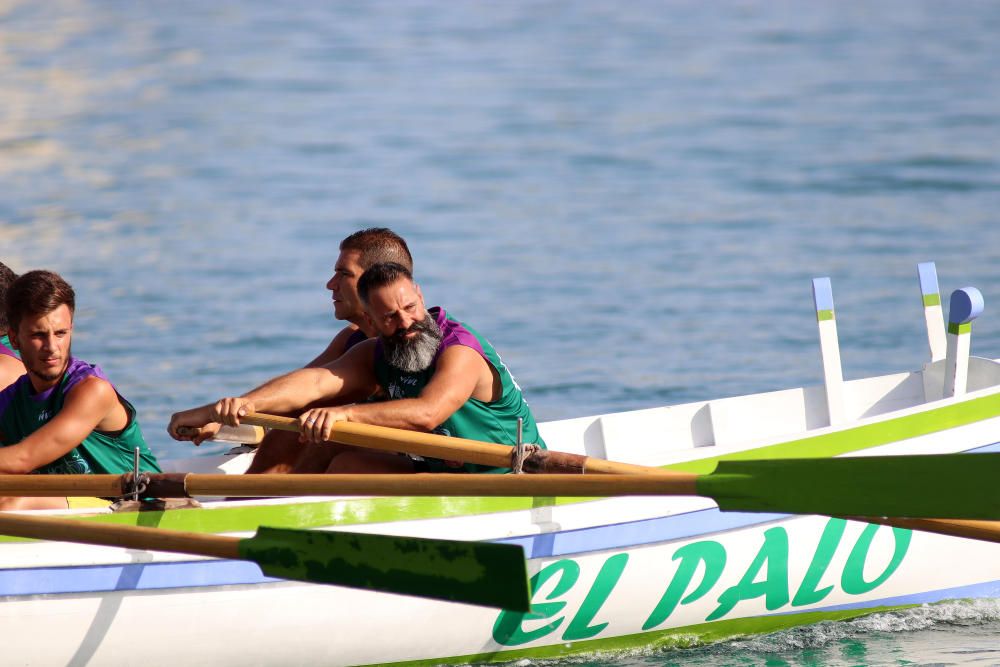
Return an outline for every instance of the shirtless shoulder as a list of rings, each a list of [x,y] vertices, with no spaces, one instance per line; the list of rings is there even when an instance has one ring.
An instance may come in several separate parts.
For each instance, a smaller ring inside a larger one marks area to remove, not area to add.
[[[121,402],[115,389],[108,381],[97,377],[91,376],[81,380],[68,391],[66,398],[66,406],[85,412],[98,419],[96,429],[103,431],[118,431],[124,429],[128,422],[128,414]]]

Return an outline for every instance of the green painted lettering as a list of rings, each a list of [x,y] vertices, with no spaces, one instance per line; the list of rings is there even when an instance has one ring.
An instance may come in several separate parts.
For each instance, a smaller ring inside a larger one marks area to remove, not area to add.
[[[703,596],[717,583],[723,572],[727,557],[725,549],[720,543],[713,541],[702,541],[689,544],[676,550],[671,560],[681,561],[663,596],[643,626],[642,630],[649,630],[663,623],[673,612],[679,604],[687,604]],[[698,569],[699,564],[704,564],[705,572],[701,582],[693,592],[681,599]]]
[[[792,601],[792,607],[812,604],[821,601],[834,589],[832,585],[820,589],[816,588],[829,566],[845,530],[846,520],[833,518],[829,520],[824,529],[811,562],[801,584]]]
[[[550,619],[565,608],[566,602],[533,602],[531,613],[502,611],[494,624],[493,637],[498,644],[509,646],[515,646],[527,643],[547,635],[556,630],[565,619],[560,617],[548,624],[533,630],[523,630],[524,620],[539,620]],[[551,592],[545,597],[548,601],[561,596],[570,590],[580,577],[580,567],[574,560],[562,560],[551,564],[539,571],[531,580],[531,591],[537,591],[551,578],[558,575],[559,579]]]
[[[864,580],[864,567],[875,534],[881,526],[869,524],[864,530],[851,552],[849,556],[842,575],[841,586],[846,593],[853,595],[858,595],[869,592],[884,583],[898,568],[906,554],[912,537],[912,530],[893,527],[892,531],[894,539],[894,550],[891,560],[882,574],[869,583]]]
[[[782,527],[774,527],[764,532],[765,541],[754,560],[740,581],[722,593],[719,598],[719,607],[706,618],[707,621],[718,619],[731,611],[738,602],[764,596],[766,609],[774,610],[788,603],[789,599],[788,568],[789,549],[787,532]],[[766,563],[767,569],[765,580],[759,582],[754,581]]]
[[[629,557],[627,553],[621,553],[607,559],[598,574],[590,590],[581,604],[580,608],[563,635],[563,639],[572,641],[588,639],[600,633],[608,624],[607,622],[590,625],[596,614],[604,603],[619,580]]]

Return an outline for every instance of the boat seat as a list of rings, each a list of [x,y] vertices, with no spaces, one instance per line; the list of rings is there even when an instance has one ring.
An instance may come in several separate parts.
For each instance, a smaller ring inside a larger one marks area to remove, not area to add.
[[[600,416],[599,422],[606,458],[617,461],[647,465],[662,465],[673,459],[669,454],[713,444],[712,427],[706,402],[685,405],[655,408]]]

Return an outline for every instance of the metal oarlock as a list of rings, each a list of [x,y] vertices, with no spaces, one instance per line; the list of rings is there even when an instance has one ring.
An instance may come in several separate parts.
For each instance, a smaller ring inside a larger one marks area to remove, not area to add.
[[[140,450],[138,446],[134,450],[133,482],[132,497],[132,501],[138,501],[139,497],[140,462]]]
[[[516,439],[515,447],[512,464],[512,469],[515,474],[523,474],[523,465],[525,458],[525,448],[523,440],[523,419],[519,417],[517,420]]]
[[[119,506],[125,502],[139,503],[141,497],[147,490],[150,484],[151,479],[148,473],[142,473],[140,470],[140,450],[137,446],[134,451],[133,464],[133,470],[129,473],[123,474],[121,480],[121,495],[116,503],[111,507]]]

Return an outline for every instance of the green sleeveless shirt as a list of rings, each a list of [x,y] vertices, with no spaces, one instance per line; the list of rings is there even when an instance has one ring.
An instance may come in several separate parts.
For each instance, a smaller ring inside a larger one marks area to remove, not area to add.
[[[43,474],[119,474],[133,470],[134,451],[137,446],[140,451],[140,469],[149,472],[161,472],[160,468],[144,439],[133,406],[118,393],[118,398],[128,414],[128,424],[124,430],[116,434],[93,431],[75,448],[60,458],[34,471]],[[0,445],[6,446],[16,444],[48,422],[63,406],[67,393],[83,378],[93,376],[108,381],[99,368],[76,359],[72,359],[58,386],[40,394],[34,394],[29,378],[26,374],[0,393]]]
[[[418,397],[433,376],[438,358],[445,349],[452,345],[463,345],[474,349],[496,370],[501,382],[501,396],[495,402],[486,402],[471,398],[433,432],[440,434],[485,442],[514,445],[516,441],[517,423],[518,416],[523,420],[523,442],[545,447],[532,413],[523,396],[520,388],[491,344],[471,327],[448,316],[442,308],[435,307],[428,310],[442,331],[443,338],[434,361],[428,369],[418,373],[403,372],[389,364],[384,355],[381,338],[376,345],[374,369],[377,380],[391,399]],[[509,469],[466,464],[461,468],[446,468],[441,461],[427,459],[429,468],[434,471],[450,469],[461,472],[505,472]]]

